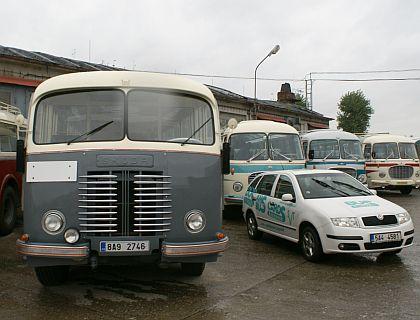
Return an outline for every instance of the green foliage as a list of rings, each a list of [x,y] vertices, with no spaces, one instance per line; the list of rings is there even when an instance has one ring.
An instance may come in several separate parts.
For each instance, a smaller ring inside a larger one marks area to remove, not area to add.
[[[306,101],[306,97],[299,93],[296,93],[295,96],[296,100],[295,104],[303,108],[307,108]]]
[[[356,133],[366,132],[369,127],[371,116],[374,112],[374,110],[369,101],[361,90],[348,92],[342,96],[338,105],[337,126],[345,131]]]

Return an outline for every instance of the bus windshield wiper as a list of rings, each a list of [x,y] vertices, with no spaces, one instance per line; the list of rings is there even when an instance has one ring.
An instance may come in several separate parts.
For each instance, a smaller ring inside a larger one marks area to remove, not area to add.
[[[312,178],[312,180],[318,184],[331,190],[335,193],[339,195],[349,196],[351,195],[343,191],[336,188],[335,188],[329,184],[315,178]]]
[[[334,152],[334,150],[333,150],[323,158],[323,162],[324,161],[330,157]]]
[[[246,161],[249,162],[253,160],[262,154],[266,151],[266,149],[262,149],[261,151],[255,154],[250,158]]]
[[[284,155],[275,149],[271,148],[273,149],[270,150],[284,158],[290,162],[292,162],[292,159]]]
[[[74,142],[78,140],[83,137],[86,137],[95,133],[103,129],[114,122],[113,120],[112,120],[93,129],[86,133],[84,133],[72,139],[67,142],[67,145],[69,145]]]
[[[195,134],[199,132],[212,118],[211,116],[210,118],[209,118],[197,129],[193,132],[191,136],[186,139],[185,141],[181,143],[181,146],[185,145],[189,140],[195,136]]]
[[[344,150],[344,152],[352,158],[356,160],[359,160],[359,158],[355,156],[355,155],[348,152],[349,151]]]

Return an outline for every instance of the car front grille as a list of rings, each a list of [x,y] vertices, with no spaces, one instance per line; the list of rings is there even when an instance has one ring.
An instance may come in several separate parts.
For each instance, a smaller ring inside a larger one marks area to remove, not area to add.
[[[365,226],[373,226],[386,225],[390,225],[397,224],[397,219],[395,215],[384,215],[382,220],[380,219],[376,216],[372,216],[362,217],[362,220]]]
[[[339,170],[340,171],[348,174],[355,178],[357,177],[357,171],[355,169],[351,168],[335,168],[335,170]]]
[[[414,171],[413,167],[409,166],[404,166],[400,165],[402,166],[394,166],[389,169],[389,176],[394,179],[408,179],[413,176]]]
[[[79,177],[79,210],[78,215],[80,231],[85,237],[94,236],[149,236],[162,235],[170,230],[172,212],[170,186],[170,176],[164,176],[162,172],[150,171],[127,171],[112,171],[90,172]]]
[[[364,246],[366,250],[370,250],[383,249],[399,247],[402,245],[402,240],[398,241],[389,242],[375,243],[364,243]]]
[[[254,172],[249,175],[248,180],[248,184],[250,184],[255,178],[257,176],[262,173],[264,172],[262,171],[258,171],[260,172]]]

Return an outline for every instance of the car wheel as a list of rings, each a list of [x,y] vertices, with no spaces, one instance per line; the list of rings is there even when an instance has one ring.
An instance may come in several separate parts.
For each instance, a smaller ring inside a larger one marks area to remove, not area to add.
[[[250,239],[255,240],[260,240],[263,234],[264,233],[259,230],[258,231],[258,227],[256,219],[253,213],[252,212],[248,212],[246,218],[246,222],[248,235]]]
[[[321,260],[324,254],[323,253],[322,245],[317,232],[314,227],[310,226],[306,226],[302,231],[300,239],[300,243],[303,255],[305,259],[312,262],[316,262]]]
[[[18,198],[14,189],[10,186],[5,188],[1,201],[0,216],[0,235],[6,235],[12,232],[14,227],[16,223],[18,206]]]
[[[63,284],[68,278],[69,272],[69,266],[48,266],[46,267],[35,267],[35,272],[38,280],[42,285],[47,286],[55,286]]]
[[[184,275],[191,276],[201,276],[205,268],[205,263],[181,263],[181,271]]]
[[[405,195],[409,195],[411,193],[412,189],[412,187],[405,187],[401,189],[400,190],[401,194]]]
[[[390,256],[398,254],[403,250],[401,249],[396,249],[398,250],[389,251],[381,253],[383,255],[388,255],[386,256],[390,255]]]

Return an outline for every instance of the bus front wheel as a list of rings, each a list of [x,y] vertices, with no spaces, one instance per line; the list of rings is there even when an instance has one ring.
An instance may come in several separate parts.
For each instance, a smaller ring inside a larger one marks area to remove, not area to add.
[[[6,235],[12,232],[16,222],[17,217],[18,203],[18,197],[15,191],[12,187],[9,186],[5,188],[1,201],[0,214],[0,235]]]
[[[38,280],[42,285],[47,286],[56,286],[62,284],[68,279],[69,271],[69,266],[47,266],[45,267],[35,267],[35,272]]]
[[[405,195],[409,195],[411,193],[412,189],[412,187],[405,187],[401,189],[400,190],[401,194]]]

